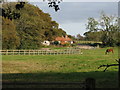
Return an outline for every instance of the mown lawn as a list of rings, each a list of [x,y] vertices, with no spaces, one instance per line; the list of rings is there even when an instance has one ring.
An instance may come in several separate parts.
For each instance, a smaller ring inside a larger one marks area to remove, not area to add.
[[[106,64],[114,64],[118,63],[114,60],[117,59],[118,59],[118,48],[114,48],[114,54],[110,53],[107,55],[105,55],[105,52],[106,48],[98,48],[100,49],[83,50],[82,49],[83,53],[82,55],[39,55],[27,56],[29,55],[23,56],[16,56],[8,55],[10,56],[4,55],[2,57],[2,65],[3,81],[10,82],[10,81],[19,82],[19,81],[24,82],[62,82],[74,82],[85,81],[86,78],[91,77],[96,79],[96,87],[99,88],[113,88],[117,87],[118,79],[118,68],[117,66],[108,68],[106,72],[103,72],[104,68],[102,68],[98,69],[99,65]]]

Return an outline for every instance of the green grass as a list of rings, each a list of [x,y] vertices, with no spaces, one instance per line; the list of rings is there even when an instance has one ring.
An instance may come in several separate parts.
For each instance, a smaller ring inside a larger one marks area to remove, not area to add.
[[[116,48],[114,48],[114,54],[110,53],[107,55],[105,55],[105,52],[106,48],[98,48],[100,49],[83,50],[82,49],[83,53],[82,55],[45,55],[21,56],[14,56],[10,55],[8,56],[3,55],[2,58],[3,72],[2,70],[3,76],[3,81],[10,81],[19,82],[17,81],[26,82],[26,81],[33,82],[42,82],[40,81],[52,82],[56,81],[58,82],[60,81],[71,82],[75,81],[73,82],[85,81],[86,78],[91,77],[95,78],[96,80],[96,87],[101,88],[113,88],[117,87],[117,78],[118,67],[111,67],[105,72],[103,72],[104,68],[97,69],[99,65],[106,64],[118,63],[114,60],[117,59],[118,59],[118,49]]]
[[[92,43],[90,44],[98,43],[102,44],[102,42],[98,41],[75,41],[78,43],[85,44]]]

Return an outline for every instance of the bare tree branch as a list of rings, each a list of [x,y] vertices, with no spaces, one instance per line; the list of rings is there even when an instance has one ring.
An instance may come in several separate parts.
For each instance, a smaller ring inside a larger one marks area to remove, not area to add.
[[[118,64],[113,64],[107,65],[109,64],[105,65],[100,65],[98,68],[98,69],[102,67],[106,67],[103,72],[104,72],[109,68],[107,67],[115,66],[119,66],[120,63],[118,59],[116,59],[116,62],[118,62]]]
[[[113,66],[119,66],[119,64],[113,64],[107,65],[109,64],[105,65],[100,65],[98,68],[98,69],[102,67],[106,67],[104,71],[105,72],[106,71],[108,67]]]
[[[120,63],[119,60],[120,59],[116,59],[117,62]]]

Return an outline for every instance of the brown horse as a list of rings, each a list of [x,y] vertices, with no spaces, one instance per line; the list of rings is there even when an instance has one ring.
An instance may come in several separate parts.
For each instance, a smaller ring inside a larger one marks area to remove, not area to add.
[[[114,53],[113,50],[114,49],[107,49],[105,53],[106,54],[110,52]]]

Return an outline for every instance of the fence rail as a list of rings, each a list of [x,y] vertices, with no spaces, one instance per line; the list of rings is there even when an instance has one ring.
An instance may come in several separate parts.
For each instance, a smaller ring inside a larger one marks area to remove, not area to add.
[[[0,50],[1,55],[53,55],[66,54],[81,54],[81,50],[79,49],[62,49],[58,50]]]
[[[95,84],[96,82],[94,78],[85,78],[87,79],[83,82],[35,82],[37,83],[33,82],[2,82],[3,88],[8,88],[10,86],[16,86],[16,87],[20,85],[22,85],[24,88],[26,84],[28,87],[28,85],[32,86],[30,85],[35,85],[36,86],[37,85],[39,87],[44,86],[43,89],[45,87],[46,89],[46,86],[50,86],[52,89],[52,85],[53,85],[58,88],[60,87],[58,86],[62,86],[61,85],[65,87],[67,86],[65,85],[70,85],[69,88],[71,85],[75,85],[76,86],[77,85],[81,87],[81,88],[85,88],[85,90],[95,90]]]

